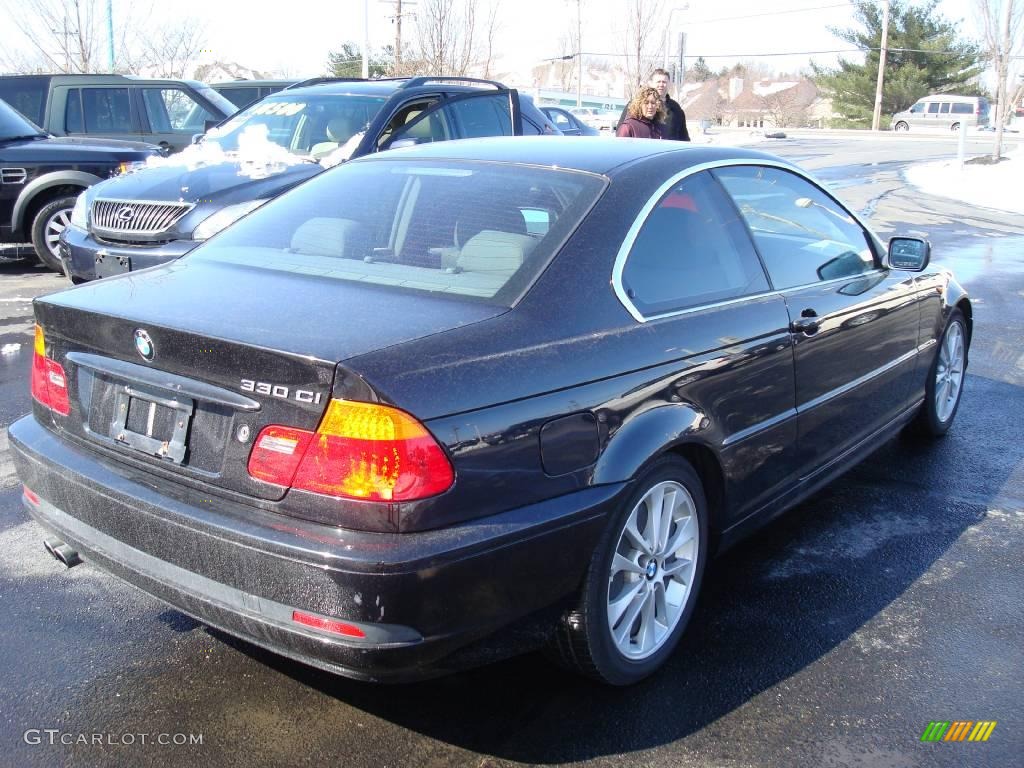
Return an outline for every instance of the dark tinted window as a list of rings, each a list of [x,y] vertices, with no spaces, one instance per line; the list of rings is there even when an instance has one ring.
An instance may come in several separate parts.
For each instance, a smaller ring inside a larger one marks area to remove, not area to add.
[[[248,87],[226,88],[218,89],[222,96],[226,97],[230,101],[238,108],[244,107],[261,97],[260,90],[258,87],[250,86]]]
[[[39,129],[18,112],[0,100],[0,139],[36,135],[40,133]]]
[[[8,79],[0,78],[0,98],[37,125],[42,126],[45,119],[45,106],[48,92],[49,82],[49,77],[20,77]]]
[[[701,173],[687,178],[665,195],[647,217],[627,257],[622,276],[623,287],[640,312],[647,316],[765,291],[769,286],[743,223],[721,188],[709,174]]]
[[[952,103],[952,113],[957,114],[973,114],[974,110],[972,105],[968,103]]]
[[[876,268],[874,256],[866,233],[849,213],[833,199],[805,179],[782,169],[757,166],[734,166],[714,170],[715,174],[735,201],[751,232],[756,246],[764,261],[775,288],[785,288],[860,274]]]
[[[490,95],[474,97],[453,102],[444,106],[442,110],[456,117],[460,130],[460,138],[467,138],[512,135],[512,126],[509,108],[509,96],[505,93],[498,93]]]
[[[66,105],[65,122],[65,131],[69,133],[84,133],[82,110],[80,92],[78,88],[68,90]]]
[[[105,132],[128,133],[133,132],[133,124],[131,116],[129,89],[125,88],[82,88],[82,107],[86,132]]]
[[[358,282],[379,289],[431,292],[507,305],[536,279],[565,237],[574,230],[605,186],[601,178],[590,174],[507,164],[448,161],[383,160],[350,163],[318,176],[256,210],[195,251],[195,257],[308,275],[328,285],[334,281]]]

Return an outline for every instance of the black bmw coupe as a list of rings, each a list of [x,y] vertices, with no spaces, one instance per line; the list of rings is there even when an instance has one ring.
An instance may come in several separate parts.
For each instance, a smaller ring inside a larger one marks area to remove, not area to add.
[[[640,140],[604,142],[540,137],[448,142],[362,158],[324,173],[255,211],[179,261],[37,299],[32,412],[8,431],[28,510],[47,532],[46,548],[69,565],[83,557],[216,628],[333,673],[374,681],[422,678],[495,657],[486,649],[544,642],[565,664],[613,685],[633,684],[666,662],[691,616],[708,558],[842,473],[905,427],[938,437],[952,425],[960,401],[972,328],[972,305],[950,272],[929,266],[929,243],[909,237],[881,243],[852,212],[794,165],[760,152]]]

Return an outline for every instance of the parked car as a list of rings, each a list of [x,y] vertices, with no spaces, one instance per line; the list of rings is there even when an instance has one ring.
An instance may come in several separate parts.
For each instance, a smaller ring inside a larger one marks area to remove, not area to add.
[[[548,638],[566,665],[611,684],[629,684],[655,672],[668,659],[692,613],[709,557],[816,491],[910,424],[931,436],[946,433],[957,414],[972,333],[972,304],[949,271],[930,266],[927,241],[894,237],[886,248],[850,210],[789,162],[751,150],[644,141],[604,142],[542,138],[456,141],[365,157],[325,173],[266,204],[177,263],[35,299],[34,412],[10,426],[9,437],[26,508],[46,531],[46,548],[69,565],[82,556],[204,622],[266,648],[334,673],[370,680],[412,679],[492,659],[519,643]]]
[[[601,136],[600,130],[589,126],[578,117],[559,107],[551,106],[542,106],[541,110],[564,135],[589,136]]]
[[[613,111],[590,107],[570,107],[569,112],[591,127],[600,130],[614,132],[618,126],[619,120],[619,115]]]
[[[156,147],[140,143],[99,139],[53,138],[0,99],[0,242],[17,244],[31,242],[40,261],[54,269],[61,270],[58,248],[59,235],[67,225],[78,194],[89,186],[144,162],[159,152]]]
[[[990,108],[989,103],[984,97],[937,94],[922,98],[908,110],[894,114],[891,120],[891,126],[894,131],[904,131],[933,128],[956,131],[963,125],[972,128],[988,126]]]
[[[238,109],[242,109],[263,98],[293,85],[300,81],[290,80],[248,80],[242,79],[240,80],[212,83],[210,87],[230,101]]]
[[[146,142],[160,146],[168,153],[179,151],[190,143],[192,136],[219,122],[237,110],[233,104],[204,84],[193,80],[151,79],[125,75],[100,74],[60,75],[16,75],[0,76],[0,97],[46,131],[57,136],[108,138]]]
[[[69,277],[80,282],[164,263],[179,257],[270,198],[344,160],[387,149],[458,138],[495,135],[523,135],[559,132],[528,98],[495,82],[465,78],[419,78],[361,81],[323,79],[315,85],[288,89],[267,97],[239,113],[205,137],[201,144],[168,160],[166,164],[121,177],[94,190],[82,200],[62,241]]]

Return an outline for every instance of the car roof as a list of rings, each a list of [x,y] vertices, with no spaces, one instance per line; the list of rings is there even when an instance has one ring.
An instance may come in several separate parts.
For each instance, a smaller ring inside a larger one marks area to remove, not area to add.
[[[286,89],[287,94],[300,96],[314,94],[388,96],[400,89],[411,94],[416,94],[426,91],[435,92],[439,90],[470,93],[489,89],[493,90],[493,86],[484,87],[484,81],[479,81],[479,85],[442,80],[425,82],[421,85],[405,85],[410,81],[406,78],[386,78],[374,80],[347,80],[329,81],[303,86],[298,86]]]
[[[247,86],[253,87],[262,86],[278,86],[276,85],[286,86],[301,81],[292,79],[237,79],[237,80],[213,82],[209,84],[211,87],[240,86],[240,87]]]
[[[778,163],[781,159],[762,152],[732,147],[715,147],[682,142],[639,139],[596,139],[589,137],[543,136],[495,137],[431,143],[367,156],[351,162],[369,162],[408,159],[431,159],[485,161],[544,166],[609,175],[622,166],[669,153],[685,153],[692,156],[692,165],[729,159],[769,160]]]

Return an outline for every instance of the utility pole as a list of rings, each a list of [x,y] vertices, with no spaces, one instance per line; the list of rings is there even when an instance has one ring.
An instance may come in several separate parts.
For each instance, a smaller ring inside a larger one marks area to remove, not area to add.
[[[679,54],[678,67],[677,90],[677,96],[681,94],[681,90],[685,79],[685,64],[686,34],[685,32],[679,32]]]
[[[394,7],[394,12],[391,17],[392,21],[395,25],[395,40],[394,47],[395,65],[396,69],[400,66],[402,59],[402,20],[405,15],[415,16],[415,12],[403,12],[403,5],[408,8],[418,4],[409,0],[378,0],[381,2],[389,4]]]
[[[112,6],[112,0],[106,0],[106,15],[108,42],[107,58],[108,60],[108,72],[114,73],[114,42],[113,29]]]
[[[882,24],[880,54],[876,84],[876,90],[871,131],[877,131],[880,129],[880,120],[885,68],[887,52],[887,41],[890,9],[889,0],[885,0],[883,11],[883,20]]]
[[[581,34],[582,24],[582,9],[581,11],[582,0],[577,0],[577,47],[578,69],[577,100],[577,107],[582,107],[582,89],[583,69],[582,38]]]

